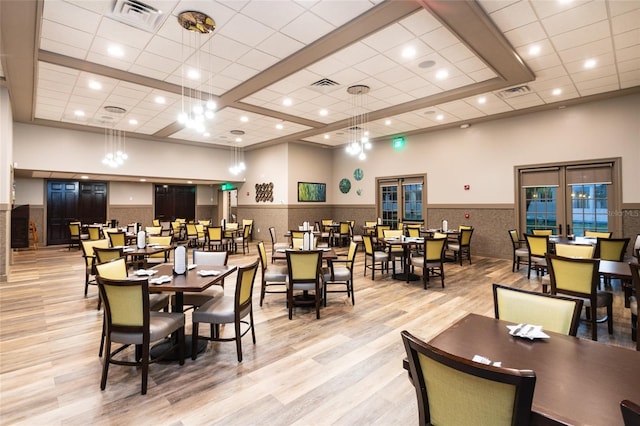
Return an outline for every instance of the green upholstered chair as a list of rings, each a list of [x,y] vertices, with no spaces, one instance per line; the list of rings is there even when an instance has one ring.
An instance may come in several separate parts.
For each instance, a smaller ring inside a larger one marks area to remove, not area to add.
[[[613,298],[611,293],[597,290],[599,279],[599,259],[584,259],[563,257],[547,254],[546,258],[550,274],[551,294],[561,294],[582,299],[586,312],[587,320],[591,323],[592,333],[592,340],[597,340],[597,323],[607,321],[609,334],[613,334],[613,325],[612,308]],[[606,308],[607,316],[597,320],[597,308]]]
[[[263,241],[257,244],[262,271],[261,280],[261,287],[260,306],[262,306],[264,298],[267,293],[275,293],[286,294],[286,286],[288,275],[288,271],[286,265],[268,264],[267,259],[266,251]]]
[[[567,335],[576,336],[579,323],[579,319],[583,303],[581,299],[572,298],[529,291],[497,284],[493,284],[493,293],[495,318],[519,324],[520,323],[540,325],[546,330]]]
[[[519,370],[487,365],[456,356],[441,350],[415,337],[405,330],[401,334],[407,355],[411,377],[417,396],[419,419],[419,425],[472,425],[476,426],[529,425],[536,377],[532,370]]]
[[[183,313],[175,313],[151,311],[149,301],[149,285],[147,279],[133,279],[113,280],[97,276],[98,286],[105,304],[105,355],[101,383],[101,390],[105,389],[110,364],[133,366],[140,368],[142,377],[141,394],[146,394],[147,388],[149,365],[164,358],[167,354],[178,349],[180,366],[184,364],[184,326],[185,322]],[[150,344],[163,339],[175,332],[177,337],[164,353],[159,354],[152,360],[150,356]],[[136,345],[136,350],[132,355],[123,350],[132,345]],[[111,351],[112,343],[117,345],[115,350]]]
[[[202,338],[211,341],[235,341],[238,362],[242,362],[242,353],[241,338],[251,330],[254,345],[256,343],[253,313],[252,296],[255,279],[258,267],[258,259],[250,265],[238,268],[236,285],[234,295],[225,295],[219,298],[215,298],[194,310],[192,314],[192,328],[193,332],[192,347],[192,359],[197,359],[197,341]],[[220,328],[222,324],[234,324],[234,337],[221,337]],[[199,323],[208,323],[212,325],[211,329],[212,333],[209,337],[204,337],[199,334]],[[241,331],[244,324],[245,330]]]
[[[447,240],[445,236],[444,238],[425,238],[424,243],[425,246],[423,251],[410,256],[410,264],[412,269],[416,266],[422,268],[422,276],[424,289],[427,289],[427,283],[433,275],[435,277],[440,277],[442,288],[444,288],[444,267],[443,265]]]
[[[347,297],[351,297],[352,305],[355,305],[355,297],[353,289],[353,275],[354,265],[358,244],[352,241],[350,243],[346,258],[333,259],[328,261],[328,268],[323,269],[324,294],[323,298],[325,307],[327,302],[327,293],[347,292]],[[330,290],[337,286],[343,286],[346,288],[337,290]]]

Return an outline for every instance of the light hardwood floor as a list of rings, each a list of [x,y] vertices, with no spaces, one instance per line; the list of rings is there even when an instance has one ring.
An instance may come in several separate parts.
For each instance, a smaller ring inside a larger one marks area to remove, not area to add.
[[[511,261],[473,256],[473,265],[445,264],[446,286],[443,290],[437,280],[426,292],[419,281],[408,284],[387,276],[363,277],[363,253],[357,255],[354,307],[343,293],[331,295],[318,321],[312,309],[295,308],[293,320],[288,320],[283,295],[267,295],[263,307],[259,307],[259,276],[254,291],[257,343],[253,346],[249,335],[243,341],[243,363],[237,363],[234,343],[211,343],[196,361],[152,364],[150,370],[148,395],[140,395],[140,373],[133,367],[111,366],[106,391],[100,391],[101,360],[98,356],[102,319],[101,311],[96,310],[97,288],[91,285],[87,299],[83,295],[84,266],[80,251],[57,247],[15,252],[9,282],[0,284],[0,424],[54,425],[119,424],[216,425],[351,425],[355,424],[404,425],[417,423],[416,396],[401,363],[405,355],[399,332],[405,329],[428,340],[469,312],[493,317],[492,282],[539,290],[538,278],[526,279],[526,268],[512,274]],[[604,343],[632,348],[629,311],[623,307],[619,283],[614,281],[614,335],[608,336],[605,324],[599,325],[599,339]],[[248,264],[258,256],[253,242],[250,255],[231,255],[229,264]],[[582,323],[578,335],[589,338],[589,325]],[[235,276],[226,280],[225,292],[232,292]],[[187,313],[187,333],[192,327]]]

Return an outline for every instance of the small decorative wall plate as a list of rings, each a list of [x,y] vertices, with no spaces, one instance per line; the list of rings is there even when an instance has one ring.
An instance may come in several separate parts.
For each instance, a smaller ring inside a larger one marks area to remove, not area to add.
[[[356,168],[354,171],[353,176],[356,181],[359,181],[363,179],[364,175],[364,173],[362,169],[360,168]]]
[[[345,178],[344,178],[340,181],[339,185],[339,188],[341,192],[345,194],[349,192],[351,188],[351,183],[349,179]]]

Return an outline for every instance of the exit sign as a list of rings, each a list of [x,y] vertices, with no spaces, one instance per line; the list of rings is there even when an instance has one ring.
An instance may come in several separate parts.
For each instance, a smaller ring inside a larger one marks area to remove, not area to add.
[[[227,191],[235,189],[231,183],[223,183],[221,186],[222,191]]]
[[[392,145],[394,149],[400,149],[404,147],[405,143],[405,139],[402,137],[397,137],[392,140]]]

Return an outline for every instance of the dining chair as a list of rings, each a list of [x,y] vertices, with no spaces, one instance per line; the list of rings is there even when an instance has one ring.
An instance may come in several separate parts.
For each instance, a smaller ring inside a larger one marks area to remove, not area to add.
[[[363,234],[356,234],[355,231],[355,221],[351,221],[350,228],[350,240],[357,243],[359,245],[363,245],[363,240],[362,238]]]
[[[249,225],[250,228],[249,233],[249,240],[252,241],[253,239],[253,219],[243,219],[242,222],[242,228],[244,229],[245,226]]]
[[[156,264],[165,263],[170,260],[170,256],[171,250],[152,254],[146,257],[145,261],[146,265],[152,265]],[[154,236],[148,236],[148,245],[155,245],[167,247],[171,246],[172,242],[172,236],[161,236],[158,235]]]
[[[536,377],[532,370],[520,370],[487,365],[454,355],[435,347],[404,330],[401,334],[408,359],[411,379],[416,392],[420,425],[472,425],[476,426],[489,425],[529,425]]]
[[[526,244],[526,240],[520,240],[517,229],[512,229],[508,231],[512,244],[513,253],[513,257],[512,272],[519,270],[520,265],[528,264],[527,263],[529,255],[529,251]]]
[[[263,242],[259,242],[257,245],[261,266],[262,273],[261,276],[261,287],[260,306],[262,306],[264,298],[267,293],[274,293],[287,294],[286,286],[288,277],[288,271],[285,265],[277,265],[267,263],[267,259],[266,250]]]
[[[553,235],[553,230],[545,229],[533,229],[532,232],[533,235],[544,235],[549,236]]]
[[[124,258],[120,257],[101,263],[95,264],[96,275],[105,278],[116,280],[126,279],[128,275],[128,267]],[[158,311],[162,310],[168,313],[168,309],[170,302],[170,298],[169,294],[160,292],[149,292],[149,309],[153,311]],[[103,324],[103,332],[99,352],[99,356],[102,357],[104,345],[104,339],[106,331],[106,320]]]
[[[121,231],[116,231],[112,232],[108,232],[107,234],[110,242],[111,247],[123,247],[128,244],[126,244],[126,233]]]
[[[347,293],[347,297],[351,297],[352,305],[355,305],[355,299],[353,283],[353,274],[355,259],[357,252],[358,244],[351,240],[346,258],[328,259],[328,268],[323,268],[323,287],[324,293],[323,298],[325,307],[326,306],[328,293]],[[335,286],[344,286],[344,289],[336,290],[329,290]]]
[[[102,231],[100,227],[98,226],[90,226],[87,228],[89,240],[99,240],[103,238],[102,235]]]
[[[347,244],[350,240],[351,236],[351,226],[350,222],[346,221],[340,221],[337,235],[334,235],[334,239],[338,240],[338,245],[342,247]]]
[[[363,242],[365,250],[364,269],[364,275],[366,276],[367,268],[370,268],[372,273],[371,279],[375,280],[375,271],[377,270],[382,272],[386,271],[388,274],[388,266],[389,256],[386,251],[378,250],[374,247],[373,237],[370,235],[363,235]],[[376,268],[376,264],[380,264],[379,268]],[[368,263],[370,261],[370,266]]]
[[[447,246],[447,250],[454,252],[454,263],[457,259],[462,267],[463,258],[466,258],[471,265],[471,253],[470,246],[471,238],[473,234],[474,230],[473,228],[461,228],[457,237],[457,241],[453,242],[448,242]]]
[[[147,236],[160,236],[162,231],[162,230],[161,226],[157,225],[158,226],[146,226],[145,229]]]
[[[576,336],[583,303],[581,299],[553,295],[500,285],[493,283],[494,312],[495,318],[519,324],[530,324],[541,325],[544,330],[572,336]]]
[[[97,264],[107,262],[111,260],[119,258],[123,256],[123,248],[119,247],[111,247],[107,248],[99,247],[94,247],[95,263]]]
[[[528,268],[527,279],[530,279],[531,270],[535,269],[537,275],[544,274],[547,269],[546,260],[546,254],[550,251],[549,236],[545,235],[525,234],[525,239],[528,251]]]
[[[400,260],[400,264],[404,266],[405,260],[405,250],[402,244],[388,244],[388,245],[381,246],[387,249],[388,259],[392,265],[392,272],[394,276],[396,273],[396,261]],[[399,229],[382,229],[382,238],[386,239],[391,238],[396,238],[400,239],[404,235],[404,231]]]
[[[220,283],[209,287],[205,290],[200,292],[183,292],[183,306],[197,308],[214,299],[222,297],[224,293],[224,278]],[[227,266],[229,253],[226,251],[206,251],[194,249],[192,251],[192,263],[198,266],[204,267],[209,266]]]
[[[623,418],[624,426],[640,426],[640,404],[635,403],[630,400],[623,400],[620,404],[621,413]]]
[[[153,219],[152,222],[152,226],[156,227],[160,227],[160,220],[158,219]]]
[[[407,236],[413,238],[417,238],[421,236],[421,230],[419,225],[417,226],[407,225],[406,230]]]
[[[294,305],[315,303],[316,319],[320,319],[320,308],[322,303],[323,291],[323,283],[321,279],[322,250],[307,250],[301,251],[289,250],[286,252],[288,273],[287,294],[288,316],[291,321]],[[303,291],[303,294],[294,298],[294,292]],[[308,292],[313,292],[312,299]]]
[[[88,235],[82,235],[81,230],[81,222],[71,222],[68,224],[69,236],[70,240],[69,245],[69,251],[76,244],[79,250],[81,247],[81,239],[88,239]]]
[[[612,232],[608,232],[594,231],[585,230],[584,233],[584,237],[611,238],[612,236]]]
[[[383,242],[382,244],[381,240],[384,239],[384,234],[385,230],[391,230],[391,226],[389,225],[376,225],[374,237],[373,235],[373,242],[376,249],[380,249],[384,247]]]
[[[430,277],[440,277],[442,288],[445,288],[444,261],[447,239],[446,238],[424,238],[424,249],[421,254],[411,255],[409,261],[413,272],[414,266],[420,267],[422,270],[422,278],[425,291],[427,288],[427,283],[430,279]]]
[[[629,262],[630,271],[631,271],[633,291],[629,301],[631,316],[631,334],[632,340],[636,341],[636,350],[640,352],[640,339],[638,339],[637,331],[640,327],[639,305],[640,293],[640,264]]]
[[[251,231],[251,225],[244,225],[243,231],[240,236],[234,238],[234,252],[237,251],[238,244],[242,247],[243,255],[244,255],[246,249],[246,253],[250,253],[249,246]]]
[[[236,341],[237,360],[242,363],[242,353],[241,338],[251,330],[253,344],[256,344],[252,299],[253,288],[258,267],[258,259],[252,264],[238,268],[235,291],[233,296],[227,295],[212,300],[194,310],[192,314],[192,359],[196,360],[198,351],[197,344],[199,339],[210,341]],[[233,324],[235,333],[233,337],[221,337],[220,325]],[[210,337],[206,337],[199,334],[199,323],[208,323],[212,325]],[[242,331],[243,324],[247,328]]]
[[[596,244],[594,257],[604,260],[617,261],[623,261],[630,238],[604,238],[598,237]]]
[[[186,238],[188,242],[187,244],[189,247],[193,247],[198,248],[203,246],[205,241],[204,240],[204,235],[200,238],[198,229],[195,223],[186,223]]]
[[[269,227],[269,231],[271,239],[272,247],[271,245],[272,251],[271,250],[272,256],[271,264],[272,263],[274,263],[273,254],[277,252],[279,250],[285,250],[290,247],[290,243],[285,243],[277,242],[277,238],[276,231],[275,227]]]
[[[567,257],[582,258],[593,258],[595,247],[589,244],[555,244],[555,254],[559,256]]]
[[[147,394],[147,388],[149,365],[163,359],[170,352],[178,350],[180,366],[184,364],[184,332],[185,318],[183,313],[151,311],[149,297],[149,284],[147,279],[130,279],[112,280],[97,275],[98,286],[105,305],[104,312],[106,325],[105,332],[105,356],[100,387],[103,391],[106,387],[108,371],[110,364],[140,367],[142,377],[141,394]],[[153,360],[150,356],[150,343],[161,340],[174,333],[177,337],[165,352],[158,354]],[[137,345],[133,355],[123,351],[131,345]],[[116,350],[111,350],[112,344],[118,344]]]
[[[204,246],[208,247],[208,250],[223,251],[227,252],[228,248],[229,240],[226,238],[224,238],[224,232],[222,226],[209,226],[207,229]]]
[[[94,285],[96,284],[95,280],[91,279],[91,275],[95,275],[95,254],[94,249],[95,247],[102,248],[109,248],[109,243],[108,239],[104,239],[100,240],[81,240],[81,246],[85,263],[85,277],[84,296],[86,297],[88,293],[88,287],[90,284]],[[100,300],[99,298],[97,309],[100,309]]]
[[[600,260],[596,259],[586,259],[562,257],[547,253],[546,258],[550,276],[551,294],[561,294],[582,299],[586,314],[586,318],[590,322],[592,330],[592,340],[597,340],[597,323],[607,321],[609,334],[613,334],[613,298],[611,293],[597,290],[599,279],[598,269]],[[607,315],[601,319],[597,319],[597,308],[606,308]]]

